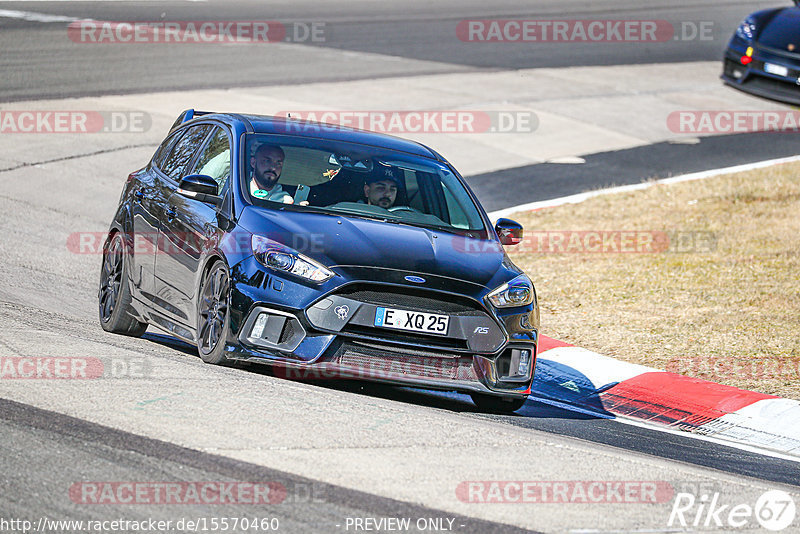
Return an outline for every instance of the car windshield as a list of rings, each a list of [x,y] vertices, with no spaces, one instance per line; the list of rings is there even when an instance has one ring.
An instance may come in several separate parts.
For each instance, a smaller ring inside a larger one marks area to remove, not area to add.
[[[255,134],[247,134],[245,141],[242,183],[253,204],[274,208],[275,204],[292,205],[292,209],[321,211],[455,231],[484,232],[485,228],[478,209],[460,181],[445,165],[430,159],[364,145],[308,138]]]

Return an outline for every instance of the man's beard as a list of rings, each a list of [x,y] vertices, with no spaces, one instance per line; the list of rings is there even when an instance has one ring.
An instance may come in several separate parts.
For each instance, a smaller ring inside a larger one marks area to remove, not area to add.
[[[256,170],[254,173],[254,178],[259,188],[266,190],[270,190],[274,187],[277,182],[279,177],[272,175],[267,177],[265,173],[261,173]]]
[[[390,198],[386,197],[383,197],[377,201],[377,205],[386,208],[391,207],[392,202]]]

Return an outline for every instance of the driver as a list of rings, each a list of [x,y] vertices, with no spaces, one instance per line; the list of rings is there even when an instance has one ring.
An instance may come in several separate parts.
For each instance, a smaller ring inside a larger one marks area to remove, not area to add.
[[[294,202],[292,196],[283,190],[281,185],[277,183],[280,177],[285,157],[284,151],[277,145],[262,144],[256,150],[251,158],[250,163],[253,171],[249,185],[251,195],[260,199],[290,204]]]
[[[390,167],[376,168],[373,172],[366,180],[364,187],[364,194],[368,205],[375,205],[387,209],[391,208],[395,203],[401,179],[398,175],[398,171]]]

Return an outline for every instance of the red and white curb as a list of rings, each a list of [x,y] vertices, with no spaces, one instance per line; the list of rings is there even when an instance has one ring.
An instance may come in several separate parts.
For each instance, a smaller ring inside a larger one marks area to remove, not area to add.
[[[532,396],[538,400],[558,402],[591,414],[631,420],[691,433],[718,441],[744,445],[750,450],[768,450],[800,459],[800,402],[702,380],[618,360],[541,336]]]

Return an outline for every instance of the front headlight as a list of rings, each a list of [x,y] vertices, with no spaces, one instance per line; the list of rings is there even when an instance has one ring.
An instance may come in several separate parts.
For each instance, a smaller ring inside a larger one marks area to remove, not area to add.
[[[486,298],[491,304],[497,308],[501,308],[521,306],[527,305],[532,303],[534,299],[534,291],[532,281],[525,275],[523,274],[518,276],[511,281],[497,288],[489,293]]]
[[[742,21],[736,31],[736,35],[740,38],[746,41],[752,41],[754,37],[756,29],[756,25],[754,20],[749,17]]]
[[[286,272],[303,278],[310,281],[321,283],[333,277],[334,273],[319,263],[281,244],[259,235],[253,235],[251,239],[251,245],[254,256],[262,265],[274,270]]]

